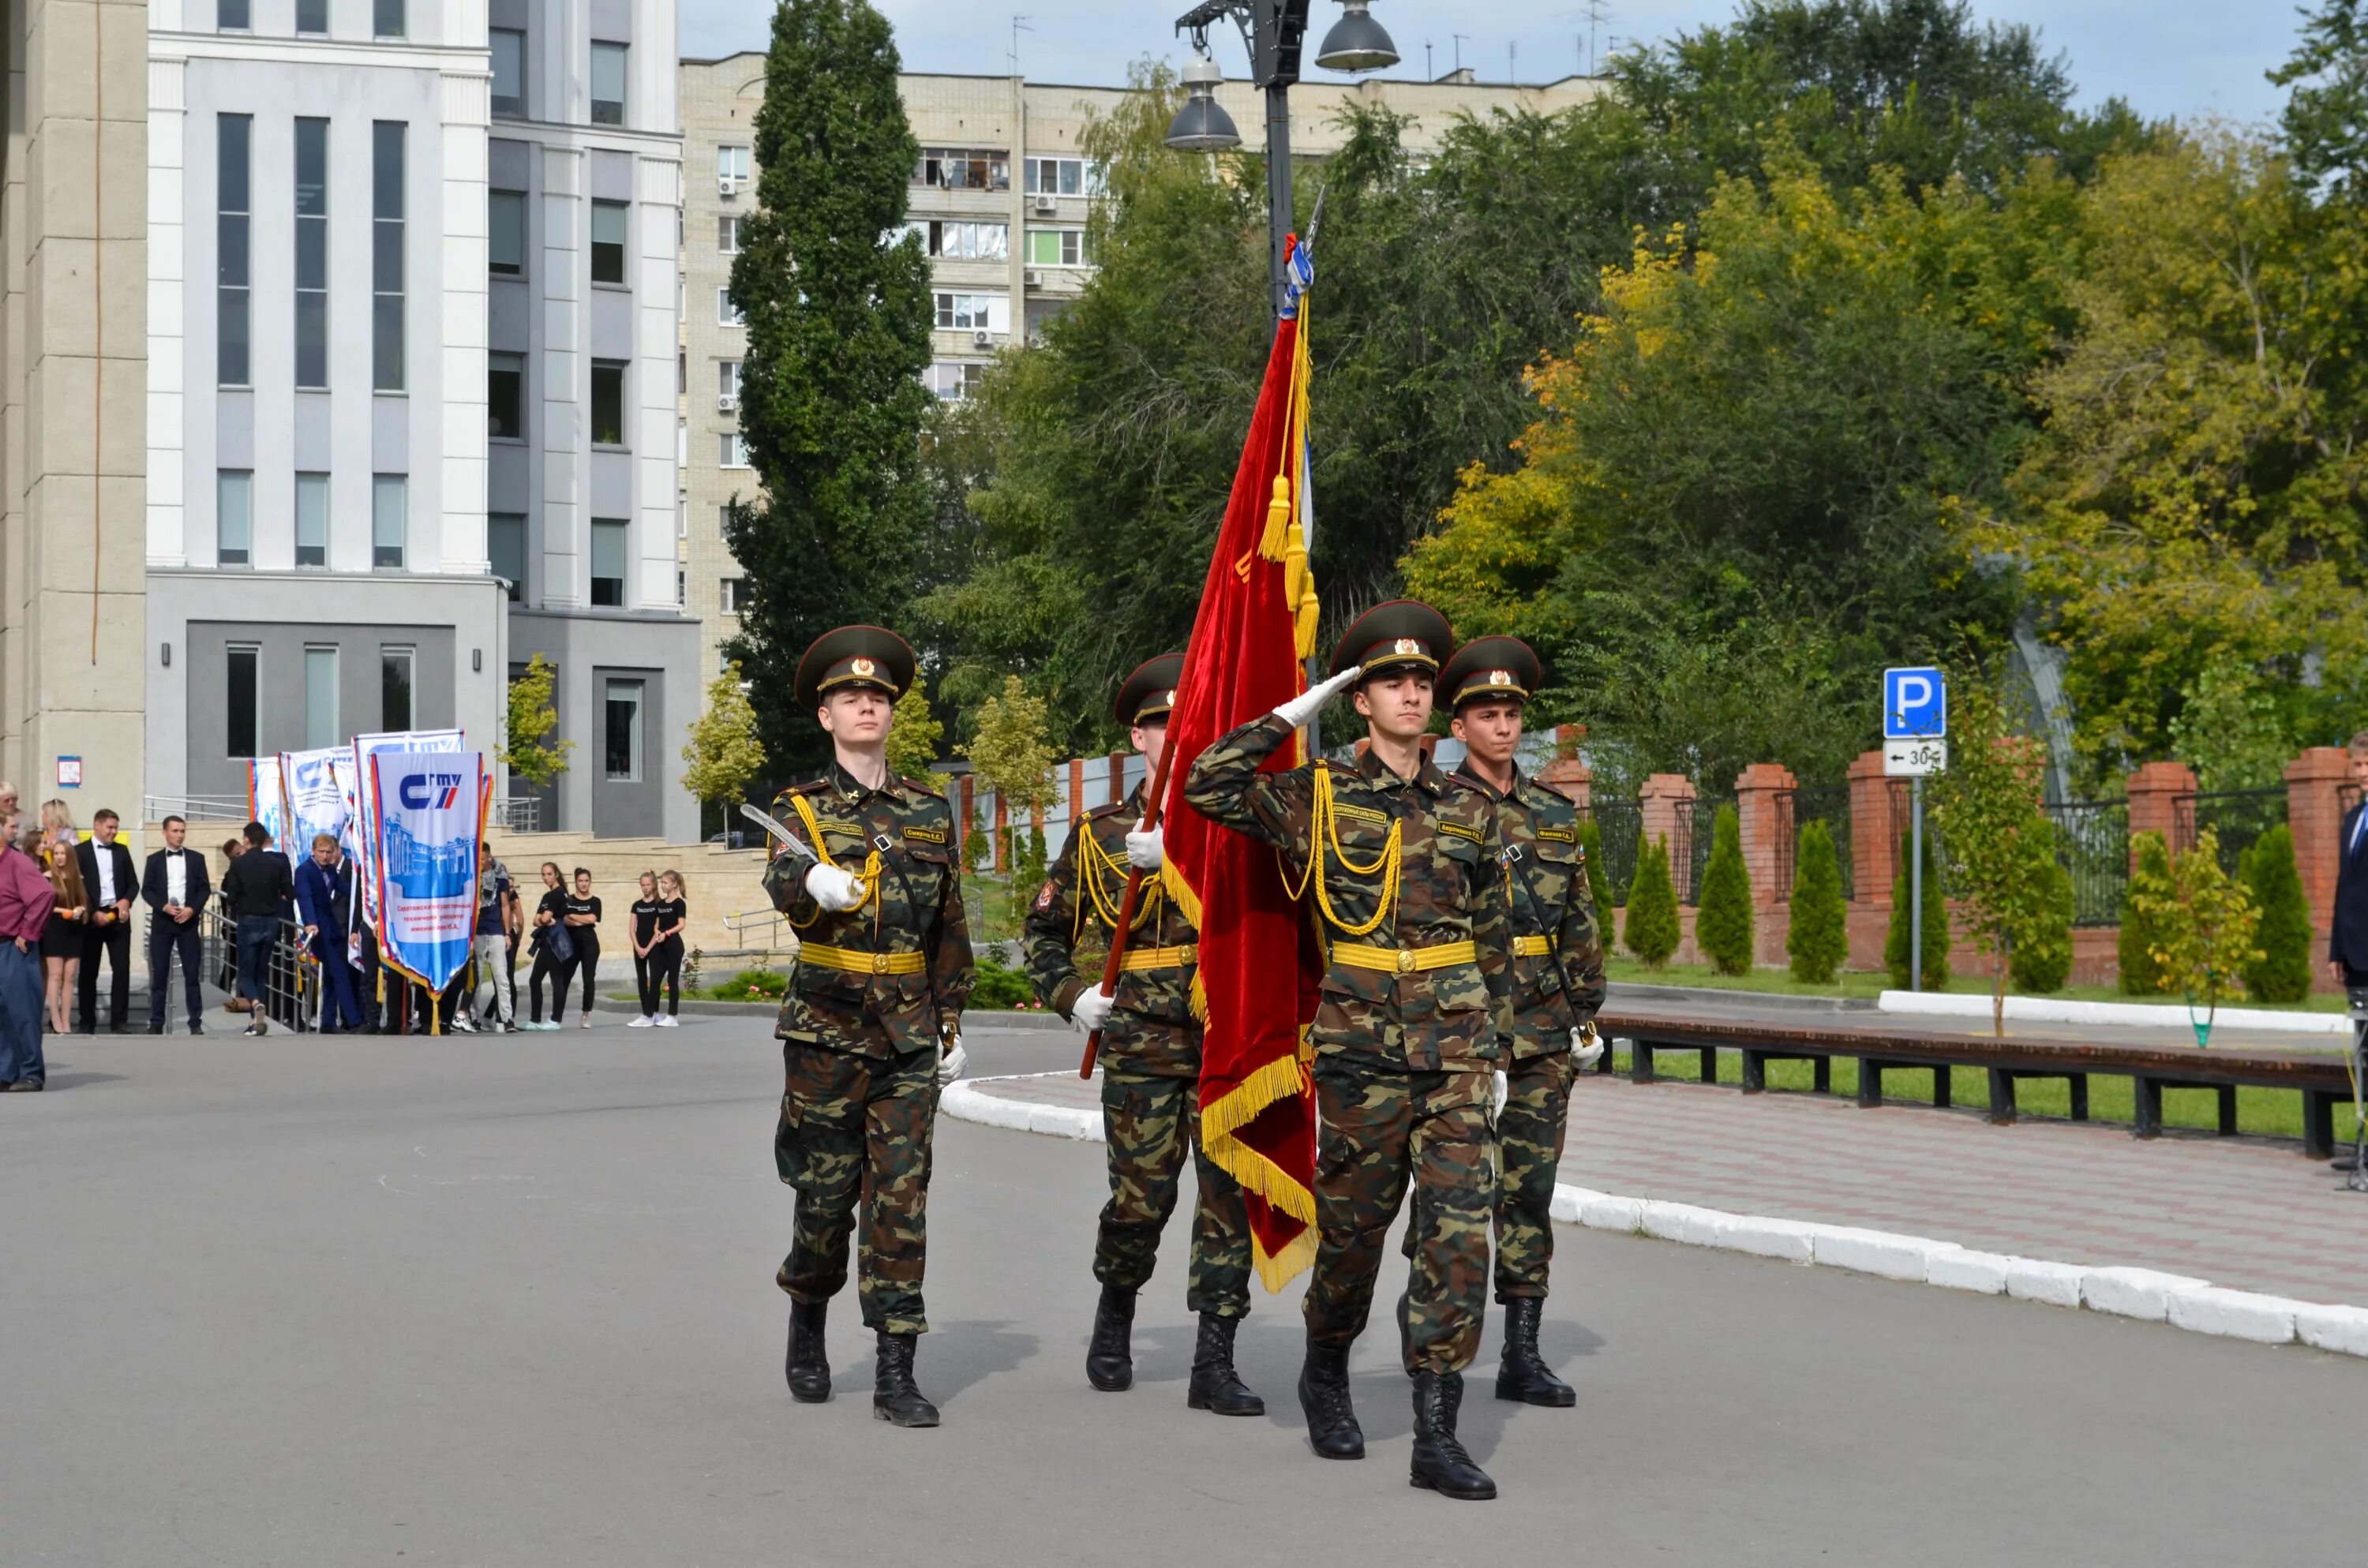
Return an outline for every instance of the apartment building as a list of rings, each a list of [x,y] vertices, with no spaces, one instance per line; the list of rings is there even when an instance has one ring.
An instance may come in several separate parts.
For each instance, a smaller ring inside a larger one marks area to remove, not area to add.
[[[906,218],[933,260],[936,325],[928,383],[941,398],[963,397],[1002,347],[1036,332],[1077,296],[1093,267],[1086,220],[1099,183],[1078,143],[1090,117],[1115,109],[1125,89],[1030,83],[1019,77],[906,74],[899,79],[906,113],[920,145]],[[737,432],[737,383],[746,336],[733,319],[727,289],[739,222],[754,207],[753,119],[763,95],[765,54],[755,50],[714,60],[685,60],[680,66],[684,157],[682,409],[685,609],[699,620],[701,668],[719,670],[723,642],[734,634],[741,574],[723,540],[722,519],[730,500],[757,487]],[[1292,144],[1295,157],[1322,158],[1340,146],[1339,113],[1351,98],[1413,117],[1409,144],[1419,153],[1459,116],[1517,107],[1549,113],[1587,100],[1600,84],[1580,77],[1531,87],[1478,84],[1467,71],[1439,81],[1305,82],[1292,90]],[[1245,82],[1226,82],[1217,94],[1253,151],[1264,146],[1262,96]]]
[[[149,15],[145,794],[214,802],[244,790],[243,759],[384,729],[459,725],[489,752],[501,737],[508,679],[539,652],[558,665],[559,735],[575,744],[569,769],[532,807],[543,826],[692,837],[698,805],[680,790],[673,756],[698,705],[696,624],[682,614],[676,559],[674,260],[681,185],[670,0],[154,0]]]

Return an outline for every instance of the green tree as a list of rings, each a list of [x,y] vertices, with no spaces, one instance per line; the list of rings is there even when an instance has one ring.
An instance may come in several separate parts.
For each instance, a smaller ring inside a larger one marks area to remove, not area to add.
[[[924,777],[938,759],[938,749],[945,726],[934,717],[923,682],[916,680],[895,703],[893,724],[886,743],[887,762],[893,770],[909,777]]]
[[[1613,894],[1603,859],[1600,825],[1591,815],[1581,820],[1578,828],[1578,840],[1585,865],[1588,889],[1593,902],[1600,930],[1608,932],[1614,915]]]
[[[1658,836],[1640,848],[1637,867],[1626,908],[1622,937],[1627,949],[1649,967],[1657,969],[1666,964],[1676,951],[1681,936],[1667,839]]]
[[[1047,740],[1046,702],[1030,692],[1018,676],[1007,676],[1001,692],[981,705],[974,736],[959,749],[972,760],[977,778],[1003,801],[1014,835],[1010,845],[1015,861],[1025,817],[1052,804],[1055,798],[1052,770],[1056,758]]]
[[[1803,983],[1821,985],[1830,983],[1848,955],[1847,903],[1843,897],[1838,858],[1830,829],[1824,820],[1812,820],[1802,826],[1797,841],[1786,948],[1793,977]]]
[[[2260,919],[2255,935],[2261,956],[2244,969],[2246,991],[2261,1001],[2290,1004],[2304,1001],[2310,994],[2317,943],[2310,905],[2298,872],[2290,827],[2281,823],[2261,835],[2241,859],[2241,876]]]
[[[766,766],[766,752],[757,736],[757,719],[743,683],[738,662],[734,661],[708,686],[705,712],[691,725],[680,756],[687,766],[681,785],[702,802],[734,803],[741,800],[747,786]]]
[[[2157,831],[2133,835],[2133,866],[2123,896],[2118,940],[2118,986],[2124,995],[2157,995],[2170,990],[2172,982],[2155,955],[2165,945],[2167,935],[2154,913],[2172,901],[2171,863],[2164,835]]]
[[[2192,1016],[2199,1006],[2204,1017],[2195,1027],[2199,1046],[2206,1046],[2218,1004],[2244,993],[2243,972],[2264,959],[2253,941],[2260,916],[2242,881],[2230,878],[2220,864],[2216,831],[2206,827],[2194,848],[2173,857],[2167,892],[2133,884],[2133,898],[2143,903],[2161,936],[2152,956],[2172,984],[2185,994]]]
[[[887,21],[864,0],[779,0],[753,132],[757,176],[755,209],[743,222],[730,292],[748,324],[739,419],[761,494],[732,503],[724,535],[750,586],[732,653],[753,668],[787,671],[816,631],[840,623],[888,621],[910,598],[932,507],[917,442],[930,396],[922,385],[934,322],[928,258],[902,223],[917,153],[896,82],[899,61]],[[768,680],[756,693],[760,733],[769,754],[785,767],[821,761],[827,754],[811,714],[797,710],[789,680]]]
[[[565,768],[574,742],[553,735],[559,721],[553,701],[557,667],[539,652],[531,656],[525,669],[508,684],[504,739],[496,756],[514,777],[539,787],[549,787]]]
[[[2339,199],[2357,201],[2368,196],[2368,15],[2363,15],[2361,0],[2325,0],[2316,10],[2306,10],[2299,44],[2284,64],[2269,74],[2271,83],[2293,87],[2282,118],[2285,143],[2299,172],[2324,186]]]
[[[2037,886],[2032,900],[2032,921],[2016,938],[2009,951],[2009,978],[2017,992],[2045,995],[2060,990],[2069,981],[2074,955],[2072,924],[2075,912],[2075,892],[2071,873],[2053,853],[2036,856],[2030,874]]]
[[[1721,804],[1714,816],[1712,851],[1704,869],[1696,921],[1696,945],[1720,974],[1739,975],[1749,972],[1756,954],[1752,890],[1740,843],[1738,816],[1734,805]]]
[[[2053,969],[2058,898],[2069,894],[2068,874],[2058,885],[2055,831],[2044,810],[2044,749],[2037,743],[2012,733],[1998,687],[1985,670],[1968,665],[1953,679],[1950,768],[1934,780],[1934,819],[1952,853],[1950,889],[1959,902],[1961,918],[1977,950],[1993,956],[1993,1032],[2003,1038],[2003,1010],[2014,950],[2034,942],[2049,949],[2034,964],[2041,974]],[[2068,918],[2064,927],[2062,956],[2068,971]]]
[[[1926,833],[1923,846],[1921,949],[1921,982],[1925,991],[1946,991],[1949,982],[1950,926],[1935,834]],[[1908,838],[1904,835],[1898,846],[1898,870],[1893,890],[1892,909],[1884,948],[1884,961],[1894,989],[1906,989],[1910,985],[1911,920],[1912,895],[1909,865],[1911,857]]]

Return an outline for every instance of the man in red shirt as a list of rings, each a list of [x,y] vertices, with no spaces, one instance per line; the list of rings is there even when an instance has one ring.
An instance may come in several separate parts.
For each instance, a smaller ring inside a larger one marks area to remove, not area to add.
[[[17,824],[13,787],[0,785],[8,810],[0,820],[0,1092],[40,1092],[44,1087],[45,1067],[41,1048],[42,987],[39,942],[55,903],[55,889],[33,860],[15,846]]]

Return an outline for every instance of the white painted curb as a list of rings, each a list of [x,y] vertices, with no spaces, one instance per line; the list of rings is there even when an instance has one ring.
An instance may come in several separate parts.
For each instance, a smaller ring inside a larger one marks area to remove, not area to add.
[[[2011,995],[2005,999],[2004,1017],[2015,1021],[2188,1028],[2188,1012],[2182,1005],[2103,1003]],[[2351,1027],[2346,1015],[2223,1007],[2215,1013],[2214,1027],[2344,1036]],[[1878,1009],[1885,1013],[1991,1018],[1992,999],[1983,994],[1884,990],[1878,999]]]

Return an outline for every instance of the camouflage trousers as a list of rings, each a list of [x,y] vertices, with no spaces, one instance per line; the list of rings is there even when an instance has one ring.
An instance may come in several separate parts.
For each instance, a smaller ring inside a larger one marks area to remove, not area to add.
[[[784,1041],[785,1089],[775,1142],[780,1179],[798,1189],[791,1248],[776,1276],[780,1288],[801,1301],[827,1301],[847,1284],[850,1242],[856,1241],[859,1302],[866,1327],[895,1334],[927,1333],[922,1289],[926,1260],[926,1210],[937,1087],[934,1053],[928,1050],[874,1058],[795,1041]]]
[[[1509,1093],[1497,1121],[1499,1176],[1496,1209],[1495,1299],[1500,1303],[1518,1297],[1545,1297],[1553,1247],[1550,1210],[1565,1139],[1570,1093],[1576,1070],[1574,1055],[1565,1051],[1507,1062]]]
[[[1160,1233],[1178,1201],[1181,1170],[1188,1149],[1193,1156],[1199,1195],[1193,1219],[1186,1303],[1190,1312],[1236,1319],[1248,1312],[1251,1244],[1242,1191],[1235,1179],[1207,1158],[1200,1139],[1199,1084],[1195,1078],[1148,1075],[1105,1063],[1102,1090],[1110,1198],[1100,1213],[1093,1275],[1101,1285],[1132,1291],[1141,1290],[1154,1273]]]
[[[1315,1187],[1319,1244],[1304,1311],[1311,1340],[1326,1346],[1348,1346],[1365,1327],[1388,1232],[1409,1185],[1413,1187],[1406,1370],[1461,1371],[1476,1354],[1486,1302],[1494,1175],[1488,1108],[1492,1076],[1486,1069],[1408,1073],[1362,1066],[1319,1055],[1312,1068],[1321,1124]]]

